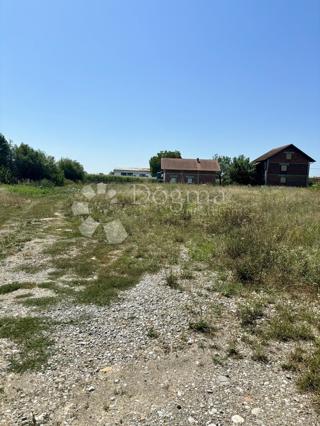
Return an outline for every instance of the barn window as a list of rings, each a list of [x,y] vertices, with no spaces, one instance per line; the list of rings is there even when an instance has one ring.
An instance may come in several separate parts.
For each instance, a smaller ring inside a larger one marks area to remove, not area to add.
[[[291,160],[293,155],[293,153],[291,152],[286,152],[286,158],[287,160]]]
[[[177,177],[176,176],[172,176],[170,179],[170,183],[176,183],[177,181]]]
[[[285,164],[282,164],[281,167],[281,172],[287,172],[288,168],[289,167]]]
[[[187,178],[187,182],[188,184],[192,184],[193,182],[193,177],[189,176]]]
[[[287,179],[286,178],[285,176],[281,176],[280,179],[280,183],[282,184],[286,184]]]

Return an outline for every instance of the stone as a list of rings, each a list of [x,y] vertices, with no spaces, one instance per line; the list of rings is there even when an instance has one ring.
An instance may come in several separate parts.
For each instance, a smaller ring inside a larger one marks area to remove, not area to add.
[[[244,418],[239,415],[233,415],[231,419],[234,424],[240,424],[244,423]]]
[[[253,415],[257,416],[262,412],[261,408],[260,408],[256,407],[258,408],[253,408],[251,412]]]

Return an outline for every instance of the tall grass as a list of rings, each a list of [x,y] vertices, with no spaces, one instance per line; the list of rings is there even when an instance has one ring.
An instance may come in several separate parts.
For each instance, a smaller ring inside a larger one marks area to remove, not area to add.
[[[232,191],[231,201],[224,205],[219,206],[210,221],[209,229],[212,234],[219,238],[220,244],[220,261],[227,267],[233,271],[235,279],[246,283],[275,284],[285,286],[292,286],[296,284],[306,284],[317,287],[320,285],[320,194],[301,189],[257,189],[247,190],[240,188]]]

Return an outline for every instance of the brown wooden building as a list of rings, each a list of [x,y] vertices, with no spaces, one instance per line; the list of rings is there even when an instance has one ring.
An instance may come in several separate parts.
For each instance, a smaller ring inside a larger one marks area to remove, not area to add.
[[[294,145],[292,144],[288,144],[271,150],[259,157],[253,162],[256,167],[256,178],[257,184],[264,185],[276,185],[299,186],[308,186],[309,170],[310,163],[315,162],[314,160]]]
[[[165,158],[161,158],[161,168],[163,172],[163,182],[177,183],[200,184],[215,183],[220,171],[219,163],[215,160],[197,159],[166,158]]]

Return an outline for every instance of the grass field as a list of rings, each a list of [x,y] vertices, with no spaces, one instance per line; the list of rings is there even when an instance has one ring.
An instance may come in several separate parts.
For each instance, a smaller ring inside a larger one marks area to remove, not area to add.
[[[238,320],[243,332],[243,339],[252,349],[252,357],[258,362],[268,362],[268,348],[273,341],[292,342],[294,346],[282,368],[296,372],[299,387],[320,396],[320,314],[317,303],[320,285],[320,192],[316,190],[287,188],[213,187],[197,187],[173,185],[133,185],[129,184],[108,184],[106,194],[97,194],[96,185],[90,185],[95,192],[90,200],[83,195],[81,186],[42,189],[26,185],[0,187],[0,260],[21,251],[25,243],[36,238],[45,240],[49,234],[53,240],[43,248],[43,254],[48,257],[49,280],[42,282],[0,284],[0,295],[14,294],[17,290],[26,289],[26,295],[18,295],[15,302],[44,313],[35,318],[0,318],[0,337],[10,338],[22,348],[21,358],[12,360],[12,369],[16,371],[39,368],[49,356],[50,340],[47,335],[51,325],[44,318],[46,309],[61,303],[106,305],[122,291],[137,283],[144,273],[153,273],[165,268],[167,272],[167,285],[181,292],[180,280],[192,280],[195,271],[213,271],[219,278],[215,290],[227,297],[239,297]],[[99,225],[91,238],[85,237],[78,231],[84,217],[72,214],[73,202],[88,202],[91,216]],[[108,244],[102,225],[119,219],[129,236],[120,244]],[[203,317],[189,326],[200,333],[214,333],[214,327],[209,318]],[[53,292],[51,296],[31,298],[33,286]],[[43,267],[35,264],[18,266],[27,273],[35,273]],[[177,273],[175,267],[185,251],[189,259]],[[239,356],[235,344],[231,342],[229,354],[234,357]],[[155,333],[150,329],[150,336],[155,338]]]

